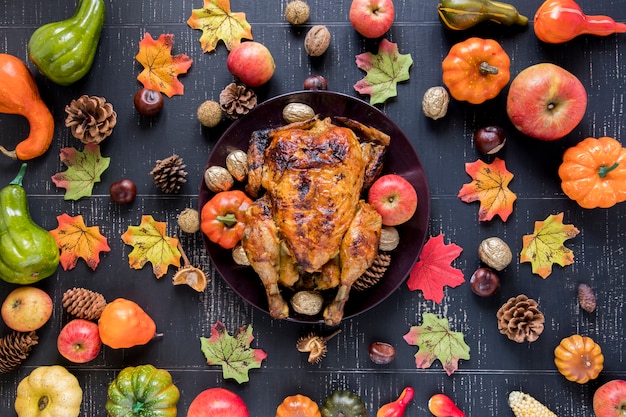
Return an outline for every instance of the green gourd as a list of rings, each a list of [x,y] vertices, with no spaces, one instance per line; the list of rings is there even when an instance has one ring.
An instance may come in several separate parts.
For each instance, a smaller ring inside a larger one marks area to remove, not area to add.
[[[438,7],[438,11],[440,19],[443,25],[449,29],[454,30],[463,30],[468,29],[482,22],[487,21],[507,26],[514,25],[519,25],[524,26],[528,24],[528,18],[520,14],[516,8],[509,4],[501,2],[488,0],[440,0]]]
[[[48,23],[38,28],[32,35],[27,45],[29,58],[46,77],[57,84],[67,86],[79,80],[90,70],[94,59],[104,22],[105,12],[104,0],[78,0],[76,11],[71,18],[61,21]]]
[[[28,164],[23,163],[18,174],[12,182],[0,190],[0,279],[10,283],[24,285],[39,281],[55,273],[59,263],[59,250],[55,240],[49,232],[33,222],[30,215],[26,193],[22,185],[22,181]]]
[[[360,397],[356,394],[347,390],[337,390],[327,397],[324,403],[320,409],[322,417],[367,417],[366,406]]]

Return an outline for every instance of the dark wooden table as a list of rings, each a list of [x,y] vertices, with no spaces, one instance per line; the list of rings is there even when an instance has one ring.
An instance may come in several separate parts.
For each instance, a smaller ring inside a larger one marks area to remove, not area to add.
[[[337,388],[359,393],[373,417],[380,405],[395,399],[406,385],[416,388],[415,398],[406,411],[406,416],[427,416],[427,399],[438,391],[448,394],[470,416],[510,416],[507,398],[511,390],[527,391],[561,416],[592,417],[592,394],[600,384],[614,378],[626,379],[624,306],[626,287],[624,256],[626,205],[586,211],[562,194],[557,173],[563,151],[585,137],[614,136],[623,142],[626,68],[624,35],[581,37],[562,45],[545,45],[537,40],[530,25],[523,30],[488,26],[461,33],[446,32],[438,20],[435,1],[396,0],[396,22],[386,37],[414,58],[410,80],[398,85],[398,96],[378,106],[408,134],[427,172],[431,193],[430,236],[444,234],[446,243],[454,243],[465,249],[453,265],[462,270],[467,281],[479,264],[476,248],[483,238],[496,235],[507,241],[515,254],[512,264],[501,273],[502,289],[492,298],[475,297],[467,282],[456,289],[447,288],[441,305],[402,285],[381,306],[341,323],[342,333],[330,341],[327,357],[319,364],[311,364],[295,348],[296,339],[312,331],[325,333],[325,326],[276,321],[242,301],[215,272],[199,235],[181,234],[175,221],[180,210],[197,205],[198,190],[207,157],[229,122],[204,130],[196,118],[196,107],[207,98],[217,100],[220,91],[233,80],[225,66],[227,51],[221,42],[215,52],[203,54],[199,42],[200,32],[187,27],[186,20],[202,1],[106,0],[106,21],[93,67],[84,80],[65,88],[36,75],[38,86],[56,121],[54,143],[45,155],[30,162],[25,184],[33,219],[49,231],[57,227],[56,215],[83,215],[87,224],[99,225],[111,248],[94,272],[80,260],[75,270],[62,271],[36,285],[50,292],[55,304],[53,319],[39,331],[40,341],[23,365],[12,373],[0,375],[0,415],[12,416],[17,383],[39,365],[62,364],[77,376],[84,390],[82,416],[105,416],[106,387],[123,367],[149,363],[170,371],[181,392],[178,413],[184,416],[191,401],[202,389],[220,386],[241,394],[254,416],[271,417],[285,396],[301,393],[320,403]],[[512,59],[512,75],[537,62],[555,62],[577,75],[588,89],[589,105],[584,119],[573,132],[561,140],[549,143],[532,140],[516,132],[505,115],[505,92],[482,106],[452,102],[447,117],[435,122],[422,115],[421,98],[426,88],[441,84],[441,62],[453,44],[472,35],[497,38]],[[305,77],[316,72],[327,78],[331,90],[359,97],[352,86],[365,75],[355,64],[355,56],[366,51],[376,52],[378,41],[364,39],[353,30],[348,21],[349,1],[310,0],[312,14],[308,24],[293,28],[282,18],[286,1],[258,2],[232,0],[232,10],[246,12],[255,39],[270,47],[278,66],[270,83],[256,90],[260,101],[301,88]],[[145,346],[122,350],[104,348],[95,360],[85,365],[75,365],[60,357],[55,340],[60,329],[70,318],[61,306],[61,295],[74,285],[100,292],[109,300],[122,296],[136,301],[152,315],[164,337]],[[103,96],[114,105],[119,120],[112,136],[102,143],[102,153],[112,161],[90,197],[66,202],[50,176],[65,169],[59,159],[60,148],[81,145],[64,126],[66,104],[83,94]],[[475,129],[488,124],[502,125],[508,133],[508,144],[499,155],[515,175],[510,187],[519,196],[509,221],[477,221],[478,204],[464,204],[456,195],[468,178],[463,165],[482,157],[471,142]],[[129,248],[120,238],[129,226],[139,224],[144,213],[167,224],[168,235],[178,235],[191,261],[207,270],[211,280],[204,293],[170,283],[174,269],[157,281],[149,265],[138,271],[128,267]],[[134,58],[146,31],[156,37],[164,32],[174,34],[173,53],[185,53],[195,60],[188,74],[180,77],[186,94],[167,99],[163,112],[153,120],[139,117],[131,99],[140,86],[136,78],[142,67]],[[241,385],[223,378],[221,368],[205,364],[198,337],[208,336],[215,321],[222,321],[231,332],[243,324],[253,325],[254,345],[269,354],[261,368],[250,371],[250,381]],[[453,330],[463,332],[472,352],[453,375],[447,376],[438,361],[428,369],[416,369],[413,356],[417,349],[401,339],[411,326],[419,325],[424,311],[447,317]],[[581,234],[565,243],[575,254],[575,264],[563,268],[556,266],[547,280],[531,273],[530,264],[518,262],[523,235],[533,233],[534,222],[563,211],[565,223],[576,225]],[[71,16],[75,1],[4,0],[0,2],[0,50],[27,60],[26,45],[32,32],[42,24]],[[606,366],[597,380],[581,385],[567,381],[555,368],[552,352],[561,339],[577,332],[591,337],[602,346]],[[546,328],[537,342],[517,344],[498,333],[495,312],[507,299],[523,292],[538,301],[546,319]],[[158,192],[149,173],[156,161],[177,153],[187,163],[188,181],[177,195]],[[330,49],[321,58],[308,58],[302,44],[307,30],[313,24],[326,24],[333,35]],[[123,207],[110,201],[109,185],[124,176],[136,182],[139,195],[133,204]],[[27,135],[28,126],[23,118],[1,114],[2,144],[11,148]],[[589,14],[605,14],[626,22],[624,1],[579,1]],[[366,351],[372,341],[385,341],[397,347],[396,359],[388,366],[373,365]],[[599,306],[594,314],[585,314],[576,303],[576,287],[583,281],[595,289]],[[9,182],[18,170],[19,162],[0,158],[0,185]],[[516,1],[519,12],[531,18],[542,0]],[[16,286],[0,283],[0,299]]]

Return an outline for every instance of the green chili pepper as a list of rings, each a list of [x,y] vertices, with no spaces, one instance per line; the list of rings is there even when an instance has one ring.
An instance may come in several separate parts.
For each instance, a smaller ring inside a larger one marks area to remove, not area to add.
[[[0,279],[11,283],[24,285],[33,283],[48,277],[56,271],[59,263],[59,250],[55,240],[49,232],[33,222],[30,216],[26,192],[22,185],[22,181],[28,164],[23,163],[19,172],[13,181],[0,191]]]

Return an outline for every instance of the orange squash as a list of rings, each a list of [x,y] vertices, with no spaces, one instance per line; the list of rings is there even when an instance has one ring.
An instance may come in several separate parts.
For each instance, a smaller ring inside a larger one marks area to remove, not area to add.
[[[155,338],[156,334],[156,325],[152,318],[137,304],[133,301],[123,298],[117,298],[106,305],[102,312],[98,322],[99,333],[102,343],[114,349],[127,348],[145,344]]]
[[[626,150],[617,139],[606,137],[599,138],[587,138],[566,150],[563,156],[563,162],[557,171],[562,182],[561,187],[565,194],[584,208],[608,208],[626,200]]]
[[[50,111],[41,98],[35,81],[25,63],[17,57],[8,54],[0,53],[0,113],[21,115],[28,120],[30,127],[29,136],[18,144],[14,150],[7,150],[4,146],[0,146],[0,152],[14,159],[29,160],[38,157],[47,151],[51,144],[54,132],[54,120]]]
[[[276,417],[321,417],[321,413],[317,404],[308,397],[300,394],[286,397],[283,401],[277,408],[276,413]]]
[[[589,337],[575,334],[562,340],[554,351],[554,361],[558,370],[567,380],[583,384],[598,377],[603,368],[604,358],[600,346]]]
[[[457,100],[477,104],[482,103],[497,96],[510,80],[510,58],[497,41],[490,39],[484,39],[476,37],[472,37],[453,46],[442,62],[443,81],[452,96]]]

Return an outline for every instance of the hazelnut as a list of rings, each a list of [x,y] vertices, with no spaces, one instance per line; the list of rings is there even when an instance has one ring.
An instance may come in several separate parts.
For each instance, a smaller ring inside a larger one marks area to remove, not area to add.
[[[310,13],[310,9],[308,5],[305,1],[301,0],[293,0],[288,3],[285,8],[285,19],[291,24],[295,25],[299,25],[305,23],[309,18]]]
[[[448,92],[444,87],[438,86],[427,89],[423,96],[422,107],[424,114],[434,120],[444,117],[447,113],[448,106],[450,99]]]
[[[381,233],[381,236],[379,246],[379,250],[384,251],[391,251],[395,249],[398,245],[400,240],[398,231],[395,227],[391,226],[383,226]]]
[[[284,108],[282,113],[284,120],[288,123],[299,122],[311,119],[315,116],[315,111],[309,106],[303,103],[288,103]]]
[[[183,232],[188,233],[196,233],[200,229],[199,214],[197,210],[190,208],[185,208],[179,215],[177,221],[178,225]]]
[[[478,253],[480,260],[488,266],[498,271],[502,270],[508,266],[512,260],[512,253],[509,247],[502,239],[495,237],[490,237],[481,242],[478,249]]]
[[[300,314],[309,315],[309,316],[318,314],[322,309],[324,300],[322,295],[318,292],[314,291],[299,291],[293,295],[290,301],[292,307],[295,312]]]
[[[215,101],[211,100],[205,100],[198,108],[197,113],[197,117],[200,122],[203,126],[211,128],[217,126],[221,121],[223,117],[223,113],[220,104]]]
[[[210,191],[217,192],[223,191],[230,190],[234,184],[234,178],[226,168],[219,166],[211,166],[205,170],[204,175],[204,180],[207,187]]]
[[[506,141],[506,136],[505,132],[501,127],[495,126],[487,126],[477,130],[474,135],[474,144],[479,151],[485,154],[494,154],[501,150]]]
[[[249,266],[250,264],[249,260],[246,253],[244,249],[241,245],[238,245],[233,248],[232,253],[232,257],[236,264],[244,266]]]
[[[226,168],[235,179],[240,182],[245,180],[248,174],[247,153],[241,150],[236,150],[229,153],[226,158]]]
[[[305,49],[308,55],[312,57],[316,57],[320,56],[324,54],[328,48],[330,44],[331,36],[330,32],[326,26],[322,25],[315,25],[307,32],[304,43]]]

